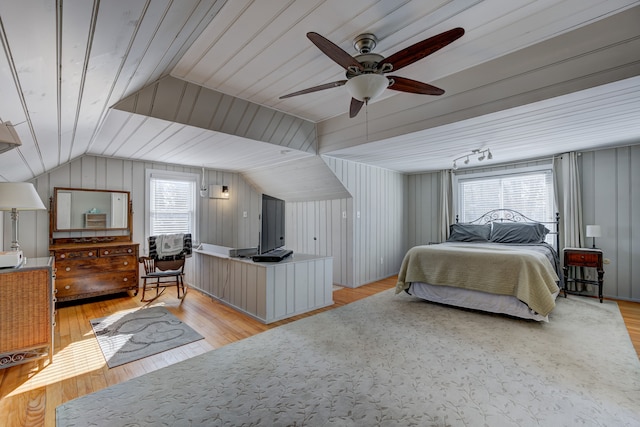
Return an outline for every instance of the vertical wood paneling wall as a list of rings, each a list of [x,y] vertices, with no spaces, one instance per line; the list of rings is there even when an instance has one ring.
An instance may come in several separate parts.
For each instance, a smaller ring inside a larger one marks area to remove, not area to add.
[[[152,163],[92,156],[84,156],[36,178],[34,185],[47,208],[55,187],[71,187],[91,189],[109,189],[130,191],[133,204],[134,232],[133,240],[140,243],[140,254],[147,253],[145,230],[147,226],[147,219],[145,213],[146,169],[151,169],[194,173],[201,177],[202,170],[197,168],[159,163]],[[248,247],[257,245],[260,226],[258,216],[261,210],[261,196],[238,173],[224,172],[205,169],[205,183],[211,184],[229,185],[230,195],[229,200],[219,199],[198,198],[199,220],[199,241],[230,247]],[[39,257],[48,256],[48,213],[44,211],[25,211],[20,213],[19,226],[19,240],[26,257]],[[5,215],[4,228],[4,247],[8,247],[11,234],[9,215]],[[247,211],[247,218],[242,214]]]
[[[603,236],[596,239],[597,246],[604,251],[604,256],[610,260],[610,264],[605,265],[604,288],[604,295],[609,297],[640,301],[640,219],[640,168],[636,167],[640,162],[640,144],[627,147],[615,148],[582,153],[580,157],[581,182],[584,224],[601,224]],[[406,212],[408,229],[407,240],[409,247],[431,241],[437,241],[438,227],[439,173],[426,173],[408,176]],[[458,175],[482,172],[505,170],[548,164],[550,160],[534,160],[514,165],[504,165],[488,168],[458,171]]]
[[[397,273],[406,249],[405,239],[406,231],[404,216],[404,196],[406,176],[389,170],[348,161],[327,157],[325,160],[333,172],[352,195],[352,199],[343,199],[323,201],[287,203],[287,246],[296,251],[318,255],[332,255],[334,260],[334,283],[350,287],[356,287]]]
[[[353,282],[349,280],[353,275],[353,223],[350,219],[353,203],[352,199],[337,199],[333,200],[302,202],[291,202],[286,204],[286,217],[285,226],[286,246],[296,252],[324,256],[331,256],[333,260],[333,283],[348,286],[353,286]],[[342,217],[344,212],[347,217]]]
[[[406,204],[407,230],[407,246],[406,250],[414,246],[427,244],[430,242],[439,242],[439,223],[438,218],[440,182],[440,174],[436,172],[429,173],[409,175],[407,181],[407,200]]]
[[[640,167],[640,144],[631,146],[588,152],[581,154],[579,162],[582,176],[583,210],[583,223],[601,225],[602,237],[596,239],[596,246],[603,250],[605,258],[611,260],[605,267],[603,295],[617,298],[640,301]],[[591,245],[591,238],[587,241]]]
[[[439,173],[405,175],[379,168],[333,158],[325,158],[327,164],[354,197],[344,199],[287,203],[286,235],[288,247],[297,252],[334,257],[333,282],[345,286],[356,287],[396,273],[407,249],[412,246],[438,240]],[[640,145],[582,153],[580,160],[582,183],[584,224],[600,224],[604,233],[596,242],[611,262],[605,266],[604,294],[611,297],[640,301],[640,169],[634,166],[640,164]],[[134,239],[139,242],[144,253],[144,231],[147,223],[144,215],[145,169],[152,168],[201,174],[201,169],[173,165],[84,156],[35,179],[34,185],[46,205],[54,187],[76,187],[124,190],[130,191],[134,206]],[[205,179],[208,184],[230,185],[231,200],[200,199],[200,233],[204,242],[233,247],[249,247],[257,245],[260,225],[258,218],[261,208],[261,196],[238,173],[207,170]],[[48,214],[44,211],[22,211],[20,215],[19,241],[27,257],[47,256],[48,252]],[[5,249],[9,247],[11,235],[10,215],[4,215],[2,235]],[[494,167],[488,170],[505,170],[523,166],[539,165],[541,160],[527,163]],[[475,171],[458,171],[467,174]]]

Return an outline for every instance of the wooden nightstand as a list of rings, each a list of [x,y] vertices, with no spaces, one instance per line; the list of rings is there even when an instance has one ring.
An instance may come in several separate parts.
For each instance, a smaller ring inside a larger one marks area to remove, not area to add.
[[[571,282],[597,285],[599,299],[602,304],[603,300],[603,277],[604,273],[603,266],[603,254],[602,250],[585,248],[564,248],[564,268],[563,266],[565,295],[567,284]],[[582,267],[595,268],[597,272],[597,280],[591,280],[569,277],[569,267]]]

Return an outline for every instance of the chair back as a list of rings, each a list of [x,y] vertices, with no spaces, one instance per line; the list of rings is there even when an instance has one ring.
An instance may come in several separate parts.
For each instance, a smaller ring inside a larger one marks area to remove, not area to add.
[[[155,260],[155,266],[156,270],[161,271],[179,271],[182,273],[184,272],[185,258],[184,256],[178,259],[164,260],[159,259]]]
[[[149,257],[156,260],[176,260],[183,259],[192,255],[192,238],[190,233],[184,233],[182,241],[182,249],[180,253],[168,256],[161,257],[158,252],[157,243],[158,239],[161,235],[155,236],[149,236],[148,240],[149,252]]]
[[[151,273],[155,271],[155,260],[152,258],[144,256],[143,256],[139,258],[139,262],[143,264],[144,272],[145,270],[145,275],[149,275]]]

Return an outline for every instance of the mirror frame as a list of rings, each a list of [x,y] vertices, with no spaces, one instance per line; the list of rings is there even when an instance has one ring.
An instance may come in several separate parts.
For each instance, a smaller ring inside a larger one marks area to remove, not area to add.
[[[53,232],[87,232],[121,230],[131,230],[131,199],[129,191],[121,190],[111,190],[78,188],[54,187],[54,192],[52,200],[52,207],[51,205],[52,215],[51,226]],[[126,217],[127,223],[125,227],[120,227],[116,228],[112,227],[106,227],[102,228],[98,227],[94,228],[79,228],[57,229],[58,210],[58,195],[59,191],[67,192],[72,191],[92,192],[111,193],[119,193],[127,195],[127,213]]]

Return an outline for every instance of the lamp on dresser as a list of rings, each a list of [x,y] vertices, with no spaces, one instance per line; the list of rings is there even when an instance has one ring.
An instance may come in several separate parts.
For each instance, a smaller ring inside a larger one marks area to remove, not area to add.
[[[12,227],[12,239],[11,250],[15,251],[19,251],[18,234],[18,211],[25,210],[47,210],[32,183],[18,183],[0,182],[0,211],[11,211]]]

